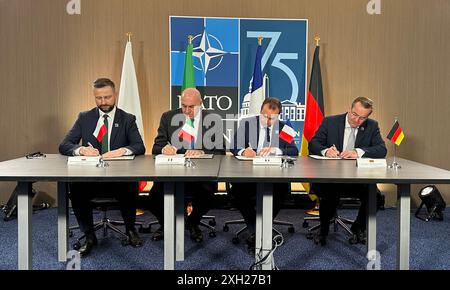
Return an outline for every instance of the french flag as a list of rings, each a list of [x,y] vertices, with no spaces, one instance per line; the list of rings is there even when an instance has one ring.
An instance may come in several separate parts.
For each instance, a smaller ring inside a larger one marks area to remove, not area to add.
[[[288,143],[292,143],[292,142],[297,135],[297,133],[292,127],[292,125],[289,119],[288,119],[286,123],[280,133],[279,136],[281,139]]]

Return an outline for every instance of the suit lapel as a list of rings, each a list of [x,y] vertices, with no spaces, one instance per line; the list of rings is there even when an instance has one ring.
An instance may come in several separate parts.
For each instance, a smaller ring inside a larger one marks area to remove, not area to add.
[[[359,127],[357,135],[355,141],[355,148],[358,148],[362,139],[364,136],[366,130],[367,122],[366,120],[360,127]]]
[[[257,144],[252,144],[255,148],[252,149],[257,149],[259,145],[260,128],[260,116],[258,116],[260,115],[256,116],[257,122],[257,136],[256,140]],[[248,132],[249,139],[249,143],[250,141],[251,132]]]
[[[87,141],[86,139],[86,143],[89,142],[91,142],[94,146],[96,149],[101,150],[101,144],[93,134],[95,130],[100,117],[99,110],[98,108],[94,108],[89,116],[90,119],[88,123],[90,127],[88,132],[92,132],[87,136],[89,137]]]
[[[343,142],[345,126],[346,118],[346,114],[344,114],[339,122],[338,127],[339,125],[338,132],[338,144],[334,144],[337,146],[338,146],[339,151],[343,151]]]
[[[112,124],[109,125],[112,126],[111,136],[110,141],[110,146],[109,146],[111,151],[114,149],[112,148],[116,148],[114,145],[115,140],[118,133],[118,131],[122,125],[121,123],[122,119],[122,115],[120,110],[117,107],[114,119],[112,123]],[[117,123],[117,128],[116,126]]]

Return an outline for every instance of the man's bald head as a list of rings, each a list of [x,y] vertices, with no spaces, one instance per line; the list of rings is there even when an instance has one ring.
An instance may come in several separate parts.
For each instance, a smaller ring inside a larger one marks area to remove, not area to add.
[[[201,108],[202,102],[202,100],[200,92],[195,88],[187,88],[182,92],[181,99],[181,106],[183,113],[184,114],[190,118],[194,118],[194,117]]]

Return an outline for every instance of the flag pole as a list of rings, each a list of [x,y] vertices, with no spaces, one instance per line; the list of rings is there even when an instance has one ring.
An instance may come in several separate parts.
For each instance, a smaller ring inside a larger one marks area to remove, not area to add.
[[[128,42],[131,42],[131,38],[133,34],[131,32],[127,32],[126,35],[128,39]]]
[[[394,153],[393,162],[388,166],[390,169],[394,169],[396,170],[401,168],[401,166],[398,162],[397,164],[396,157],[396,152],[397,146],[394,142]],[[394,124],[397,122],[398,122],[398,117],[395,117]]]
[[[320,38],[319,36],[316,36],[314,39],[316,43],[316,46],[319,46]]]

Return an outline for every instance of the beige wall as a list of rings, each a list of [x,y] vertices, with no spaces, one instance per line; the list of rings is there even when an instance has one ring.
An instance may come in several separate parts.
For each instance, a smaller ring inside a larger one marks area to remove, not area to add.
[[[169,108],[169,70],[168,15],[185,15],[241,17],[309,18],[309,58],[315,45],[312,40],[318,34],[321,38],[321,59],[325,98],[326,114],[336,114],[344,111],[355,96],[362,95],[374,99],[376,107],[373,117],[379,120],[383,135],[387,134],[394,117],[398,116],[406,134],[404,142],[398,151],[399,156],[450,170],[450,138],[448,133],[450,98],[450,0],[382,0],[382,15],[369,16],[366,12],[367,0],[277,0],[184,1],[180,0],[151,1],[147,0],[82,0],[82,15],[69,17],[64,10],[68,0],[0,0],[0,132],[3,139],[0,143],[0,160],[11,159],[32,151],[57,152],[57,146],[74,121],[79,111],[91,108],[94,104],[90,89],[92,80],[100,76],[108,76],[119,82],[127,30],[133,32],[134,55],[139,82],[147,148],[151,149],[161,112]],[[0,201],[4,203],[13,185],[1,183],[0,188]],[[56,186],[42,184],[42,190],[53,196]],[[450,203],[450,187],[439,186],[446,195],[446,200]],[[388,201],[392,205],[396,195],[389,194]],[[417,188],[411,190],[416,197]]]

